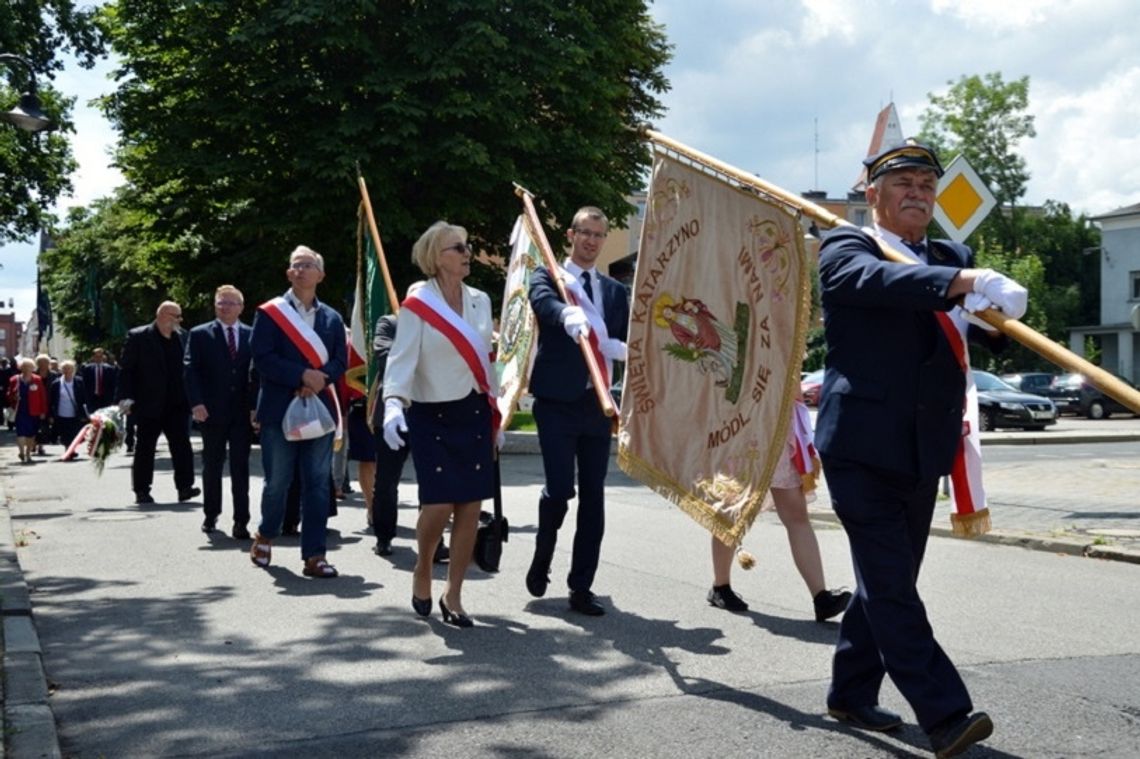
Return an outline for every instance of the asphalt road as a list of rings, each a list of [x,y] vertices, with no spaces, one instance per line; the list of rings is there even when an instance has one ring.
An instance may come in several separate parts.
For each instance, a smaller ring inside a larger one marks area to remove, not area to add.
[[[140,508],[129,504],[129,458],[116,456],[99,479],[86,462],[15,467],[11,450],[0,451],[0,480],[29,589],[63,755],[71,757],[209,756],[722,757],[929,757],[926,741],[912,721],[898,735],[855,734],[822,715],[835,626],[816,624],[775,516],[764,514],[746,541],[759,563],[751,572],[737,571],[733,584],[753,606],[749,614],[731,615],[704,603],[710,580],[707,534],[671,505],[618,472],[610,478],[606,540],[596,589],[612,611],[598,620],[570,614],[560,588],[570,555],[568,535],[560,543],[549,597],[531,600],[522,584],[532,545],[542,466],[537,456],[509,456],[504,459],[505,508],[513,527],[499,575],[472,570],[464,598],[479,626],[466,632],[416,618],[409,607],[414,507],[406,504],[392,560],[374,557],[358,495],[331,522],[331,558],[344,574],[334,582],[303,578],[295,540],[281,540],[268,572],[251,567],[242,542],[199,533],[200,504],[175,504],[166,460],[156,478],[157,505]],[[1140,566],[934,536],[920,585],[941,643],[959,665],[978,706],[991,712],[998,729],[974,757],[1140,756],[1140,638],[1135,600]],[[991,494],[999,500],[1051,470],[1061,480],[1067,466],[1089,467],[1079,456],[1042,460],[1005,451],[991,459]],[[853,584],[843,532],[824,524],[817,529],[830,586]],[[914,720],[899,694],[887,683],[881,702]],[[1016,469],[1033,460],[1036,474]]]

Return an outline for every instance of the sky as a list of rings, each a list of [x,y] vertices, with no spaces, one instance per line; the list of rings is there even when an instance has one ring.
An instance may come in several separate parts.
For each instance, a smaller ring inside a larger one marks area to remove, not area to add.
[[[1140,33],[1134,0],[656,0],[650,13],[664,28],[675,50],[666,71],[672,89],[662,97],[668,112],[653,125],[668,136],[793,192],[822,190],[842,198],[857,179],[878,110],[894,101],[906,134],[917,133],[931,93],[942,94],[960,77],[1000,72],[1006,82],[1030,77],[1029,112],[1034,115],[1037,136],[1017,146],[1032,174],[1023,203],[1038,205],[1049,199],[1066,202],[1076,211],[1095,215],[1140,202]],[[114,130],[84,102],[111,89],[105,62],[89,72],[72,65],[57,81],[58,88],[78,98],[73,149],[80,164],[74,195],[60,203],[60,212],[109,194],[122,178],[108,163]],[[34,246],[0,246],[0,299],[15,299],[17,318],[26,319],[34,308]]]

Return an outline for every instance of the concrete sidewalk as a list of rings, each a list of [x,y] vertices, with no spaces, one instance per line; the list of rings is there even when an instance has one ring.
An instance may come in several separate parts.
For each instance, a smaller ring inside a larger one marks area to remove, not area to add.
[[[507,455],[504,500],[513,527],[500,575],[471,571],[469,603],[481,627],[472,635],[415,619],[407,607],[410,512],[404,509],[396,555],[390,563],[373,557],[358,500],[345,505],[330,525],[342,578],[327,583],[303,579],[292,542],[282,541],[270,572],[251,569],[239,543],[198,533],[201,505],[160,503],[151,509],[129,505],[129,459],[119,454],[97,480],[86,462],[14,468],[11,450],[0,450],[0,609],[4,622],[4,733],[12,757],[62,756],[53,703],[71,751],[85,755],[352,756],[382,753],[557,756],[722,756],[731,751],[777,755],[926,756],[924,739],[912,724],[900,737],[852,734],[820,716],[833,628],[814,624],[777,523],[763,518],[749,536],[750,551],[761,545],[759,573],[738,573],[736,585],[754,606],[749,615],[729,615],[703,605],[708,576],[707,536],[674,508],[619,472],[611,478],[609,522],[598,588],[613,611],[597,623],[566,614],[557,576],[549,599],[531,600],[522,589],[542,466],[534,456]],[[997,712],[998,732],[986,756],[1057,756],[1084,753],[1125,756],[1140,753],[1140,731],[1133,720],[1121,734],[1110,704],[1138,704],[1137,686],[1113,682],[1140,672],[1131,596],[1136,570],[1124,564],[1074,561],[1042,535],[1028,537],[1041,552],[1015,552],[972,541],[933,541],[923,585],[939,637],[959,662],[981,706]],[[822,525],[818,534],[832,585],[852,584],[842,533]],[[1089,432],[988,433],[986,443],[1088,441]],[[1028,577],[1050,586],[1050,597],[1025,606]],[[1140,434],[1104,429],[1097,440],[1139,440]],[[511,434],[509,451],[524,451],[534,436]],[[887,687],[883,703],[910,716],[897,694]],[[1115,731],[1106,751],[1089,725]],[[26,559],[37,591],[30,596],[21,564]],[[61,690],[50,698],[44,664]],[[1050,699],[1061,690],[1082,704]],[[169,474],[160,467],[155,484],[168,485]],[[1056,718],[1043,728],[1038,708]],[[414,498],[414,488],[403,485],[404,502]],[[268,715],[257,703],[279,704]]]

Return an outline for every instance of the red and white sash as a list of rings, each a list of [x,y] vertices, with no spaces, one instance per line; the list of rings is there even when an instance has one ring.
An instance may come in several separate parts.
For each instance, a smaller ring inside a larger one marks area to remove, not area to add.
[[[612,362],[602,354],[600,347],[601,341],[609,338],[603,316],[591,299],[587,295],[579,279],[560,266],[557,274],[563,281],[572,305],[576,305],[582,308],[590,325],[590,333],[588,337],[588,342],[593,353],[607,392],[609,391],[612,373]],[[596,278],[599,288],[601,288],[601,280]]]
[[[963,308],[957,307],[950,313],[938,311],[933,313],[965,377],[966,391],[961,436],[950,476],[951,491],[956,510],[951,516],[951,524],[954,534],[965,536],[983,535],[991,529],[991,523],[982,478],[982,460],[979,425],[979,412],[976,387],[970,367],[968,346],[966,336],[968,325]],[[898,248],[898,252],[903,253],[920,265],[927,265],[906,248]],[[875,231],[864,229],[876,237]]]
[[[278,296],[260,305],[259,309],[275,322],[314,369],[319,369],[330,361],[328,350],[319,335],[302,318],[295,308],[283,296]],[[340,405],[333,383],[326,383],[325,390],[328,394],[336,411],[337,421],[335,439],[338,448],[343,436],[343,423]]]
[[[491,384],[492,370],[490,363],[491,347],[475,329],[450,307],[434,290],[425,286],[417,289],[405,299],[402,305],[445,336],[453,345],[472,373],[476,385],[486,396],[492,415],[493,435],[497,435],[502,418],[496,402],[496,395]]]

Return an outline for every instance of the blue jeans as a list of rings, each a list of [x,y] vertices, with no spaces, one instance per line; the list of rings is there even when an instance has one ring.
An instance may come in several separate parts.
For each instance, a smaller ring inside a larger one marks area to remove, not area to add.
[[[328,518],[331,457],[334,435],[330,434],[306,441],[287,441],[280,424],[266,424],[261,427],[260,440],[265,481],[261,501],[261,521],[257,531],[265,538],[274,539],[281,534],[287,495],[297,461],[301,482],[301,551],[303,560],[326,554],[326,527]]]

